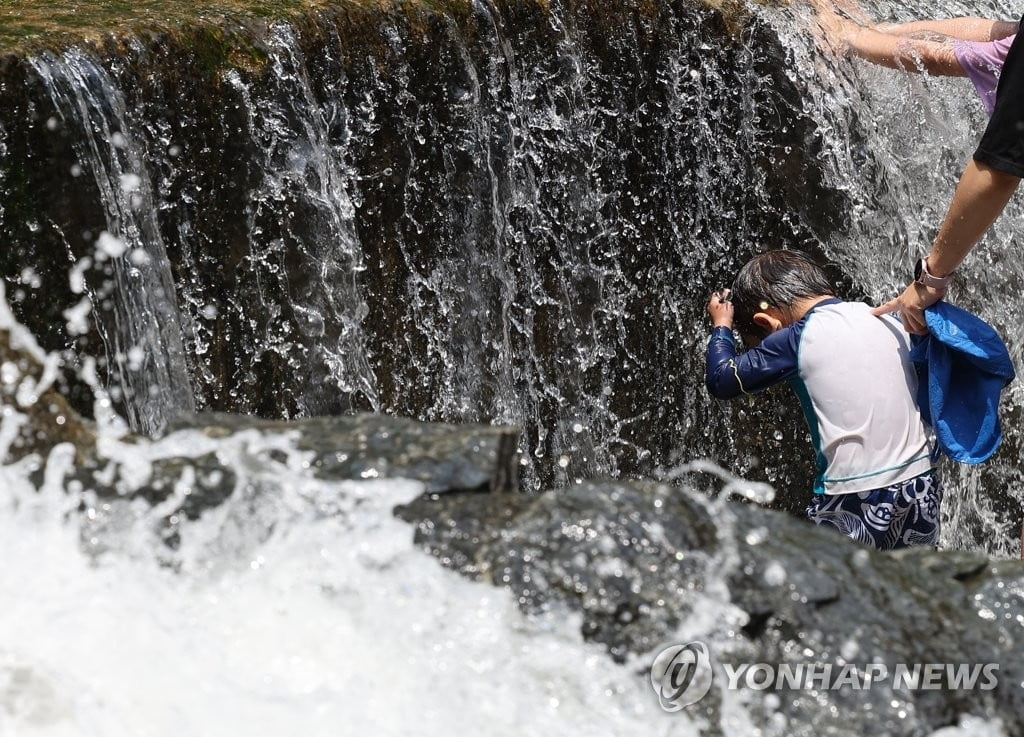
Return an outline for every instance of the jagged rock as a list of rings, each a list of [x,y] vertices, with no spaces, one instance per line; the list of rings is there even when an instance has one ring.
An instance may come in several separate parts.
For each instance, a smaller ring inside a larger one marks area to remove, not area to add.
[[[295,452],[309,454],[313,476],[329,480],[402,478],[422,482],[429,492],[476,490],[507,492],[518,489],[517,429],[503,426],[430,424],[403,418],[366,414],[316,418],[288,422],[222,414],[209,414],[177,419],[172,429],[220,438],[247,432],[292,438]],[[53,356],[45,356],[20,326],[16,332],[0,328],[0,405],[8,432],[0,462],[11,463],[34,454],[42,460],[60,443],[71,443],[75,449],[75,481],[103,496],[140,497],[155,505],[172,496],[183,483],[190,490],[172,512],[193,520],[204,510],[220,504],[235,491],[237,480],[230,466],[209,452],[187,457],[156,457],[146,471],[121,474],[119,459],[97,444],[97,426],[77,413],[51,384],[59,369]],[[128,434],[117,437],[116,444],[129,448],[152,441]]]
[[[866,549],[827,529],[775,512],[736,502],[715,502],[690,490],[646,482],[589,482],[523,499],[477,495],[424,496],[395,512],[416,525],[416,541],[449,567],[477,579],[511,588],[525,611],[537,611],[555,603],[583,613],[582,635],[605,645],[613,657],[625,661],[641,653],[640,670],[690,622],[708,614],[738,606],[742,621],[705,627],[715,658],[725,663],[801,663],[885,665],[892,674],[897,664],[1000,664],[995,690],[896,690],[883,681],[867,689],[784,691],[773,702],[757,691],[748,708],[765,729],[784,719],[787,735],[922,735],[957,721],[959,714],[980,714],[1001,719],[1009,735],[1024,729],[1024,663],[1018,656],[1024,646],[1024,562],[993,561],[981,555],[918,549],[890,555]],[[709,718],[713,734],[725,734],[720,691],[691,708]]]
[[[72,475],[76,482],[101,498],[141,498],[154,505],[165,504],[165,540],[174,546],[178,524],[195,519],[233,497],[242,497],[251,493],[276,493],[261,481],[260,469],[287,466],[293,456],[304,458],[302,469],[323,480],[407,479],[421,482],[429,492],[478,491],[508,492],[517,489],[517,432],[516,428],[475,425],[450,426],[368,414],[278,422],[249,417],[219,414],[201,415],[175,422],[176,433],[197,433],[223,441],[236,435],[239,458],[230,463],[216,453],[200,451],[193,455],[154,458],[139,471],[130,459],[130,445],[146,441],[128,436],[117,441],[129,447],[129,457],[116,453],[106,457],[100,452],[86,457]],[[253,439],[253,435],[267,437],[266,444]],[[254,473],[239,475],[239,468],[248,468]],[[281,438],[288,440],[284,445],[272,441]]]

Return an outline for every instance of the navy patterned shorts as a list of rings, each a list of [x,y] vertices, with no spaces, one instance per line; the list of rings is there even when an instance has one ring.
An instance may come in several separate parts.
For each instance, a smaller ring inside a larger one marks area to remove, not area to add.
[[[833,495],[815,494],[806,514],[815,524],[831,526],[852,539],[880,550],[889,550],[918,545],[937,545],[940,532],[940,520],[939,509],[943,494],[941,483],[932,471],[882,489]]]

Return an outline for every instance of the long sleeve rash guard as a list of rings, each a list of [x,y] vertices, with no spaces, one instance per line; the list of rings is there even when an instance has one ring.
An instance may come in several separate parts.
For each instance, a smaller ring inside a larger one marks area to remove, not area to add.
[[[799,398],[817,455],[816,492],[833,494],[882,488],[931,470],[931,441],[915,401],[917,380],[909,359],[910,339],[897,320],[874,317],[866,304],[846,303],[834,298],[818,302],[801,320],[766,337],[760,345],[739,355],[730,328],[715,327],[709,340],[706,367],[706,383],[711,395],[725,400],[758,392],[786,380]]]
[[[799,337],[804,321],[802,320],[796,324],[778,331],[766,337],[759,346],[738,355],[732,329],[724,327],[714,327],[708,346],[706,366],[706,382],[709,392],[715,397],[721,399],[731,399],[744,394],[753,394],[790,378],[797,373]]]

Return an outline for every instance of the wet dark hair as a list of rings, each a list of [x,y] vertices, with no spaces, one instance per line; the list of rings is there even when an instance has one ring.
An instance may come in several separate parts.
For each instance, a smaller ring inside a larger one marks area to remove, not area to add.
[[[762,338],[767,334],[763,328],[754,323],[753,316],[769,307],[787,310],[798,300],[835,294],[833,285],[823,268],[804,252],[791,250],[772,250],[756,256],[743,266],[732,285],[731,298],[734,308],[734,323],[741,335]]]

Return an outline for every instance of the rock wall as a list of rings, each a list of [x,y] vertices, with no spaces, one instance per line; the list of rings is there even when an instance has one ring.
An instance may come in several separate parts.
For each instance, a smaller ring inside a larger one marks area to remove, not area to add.
[[[253,19],[160,28],[56,51],[5,57],[0,68],[0,140],[2,269],[18,313],[49,348],[104,357],[114,396],[139,430],[157,431],[177,412],[203,408],[284,418],[370,409],[442,421],[498,421],[523,427],[524,481],[534,489],[601,474],[649,474],[681,457],[710,456],[804,494],[811,455],[799,450],[804,431],[794,405],[778,400],[728,411],[708,400],[700,382],[705,293],[724,284],[753,249],[771,246],[810,248],[839,223],[842,196],[822,186],[812,122],[804,117],[776,38],[754,19],[689,2],[516,2],[342,4],[318,8],[289,23]],[[64,312],[82,298],[68,288],[68,269],[76,264],[93,307],[94,328],[74,335]],[[121,240],[125,253],[100,262],[97,240],[105,230]],[[65,388],[84,411],[88,405],[71,380]]]

